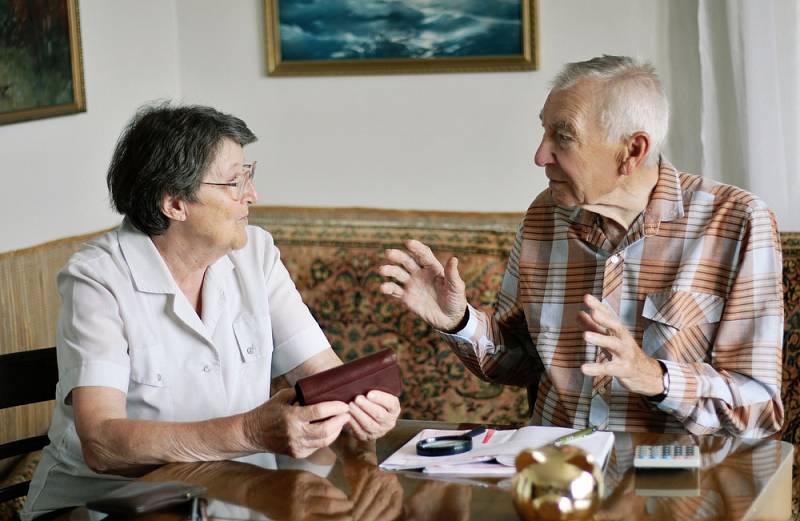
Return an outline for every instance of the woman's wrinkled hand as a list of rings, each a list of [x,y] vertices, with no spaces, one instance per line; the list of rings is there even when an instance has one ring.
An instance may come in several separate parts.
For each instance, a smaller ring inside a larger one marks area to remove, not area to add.
[[[398,398],[391,394],[377,390],[368,391],[366,396],[360,395],[352,402],[348,403],[350,419],[348,423],[353,434],[358,439],[364,441],[380,438],[393,428],[400,413],[400,406]]]
[[[325,402],[304,406],[293,403],[296,396],[293,389],[282,389],[262,405],[245,414],[244,421],[244,437],[250,451],[263,451],[283,454],[298,458],[304,458],[320,448],[330,445],[339,435],[343,427],[351,420],[350,409],[346,403],[337,401]]]

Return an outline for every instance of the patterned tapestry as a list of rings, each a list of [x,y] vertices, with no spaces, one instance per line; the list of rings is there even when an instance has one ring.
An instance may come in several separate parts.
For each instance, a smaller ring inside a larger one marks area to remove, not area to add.
[[[461,274],[467,284],[469,301],[474,305],[491,308],[521,216],[514,214],[432,214],[420,212],[390,212],[363,210],[340,211],[310,210],[293,212],[286,209],[257,208],[251,215],[250,222],[264,227],[272,233],[295,283],[339,356],[346,361],[386,348],[393,348],[403,369],[404,389],[401,399],[404,418],[519,424],[529,416],[525,390],[483,382],[470,373],[429,326],[397,303],[379,292],[381,278],[376,271],[386,247],[402,247],[404,240],[415,238],[429,245],[441,260],[457,255]]]

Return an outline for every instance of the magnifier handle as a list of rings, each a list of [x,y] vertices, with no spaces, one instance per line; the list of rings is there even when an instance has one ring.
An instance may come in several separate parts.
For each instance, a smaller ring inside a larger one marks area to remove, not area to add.
[[[469,437],[473,437],[484,433],[487,429],[484,425],[479,427],[475,428],[463,434],[462,436]]]

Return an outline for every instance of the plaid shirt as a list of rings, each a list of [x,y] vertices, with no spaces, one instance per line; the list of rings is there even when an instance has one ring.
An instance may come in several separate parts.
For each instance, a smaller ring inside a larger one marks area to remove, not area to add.
[[[662,159],[658,180],[649,202],[616,247],[605,238],[598,215],[586,210],[556,206],[546,189],[530,206],[518,233],[492,315],[471,308],[467,327],[454,335],[443,334],[465,365],[481,379],[528,388],[532,411],[531,423],[581,428],[591,423],[611,430],[708,433],[721,431],[746,437],[763,437],[779,431],[784,417],[780,395],[783,327],[782,260],[775,219],[764,203],[751,193],[698,176],[681,173]],[[585,377],[580,368],[583,363],[608,360],[604,352],[585,342],[577,315],[586,293],[596,296],[615,311],[645,352],[666,364],[670,383],[667,398],[656,404],[626,390],[614,377]]]

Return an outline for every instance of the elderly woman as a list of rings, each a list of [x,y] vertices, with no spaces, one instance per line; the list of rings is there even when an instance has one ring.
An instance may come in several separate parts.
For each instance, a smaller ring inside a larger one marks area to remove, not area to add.
[[[269,233],[248,224],[248,209],[258,198],[254,183],[255,163],[246,161],[243,147],[257,139],[242,120],[207,107],[163,105],[141,109],[120,137],[106,178],[113,206],[125,217],[120,227],[85,245],[58,274],[58,287],[62,302],[56,335],[60,376],[49,444],[34,476],[24,513],[27,518],[70,504],[62,488],[74,486],[76,478],[98,478],[98,473],[125,474],[142,465],[227,459],[263,451],[301,457],[330,444],[347,425],[359,439],[375,439],[392,428],[401,408],[396,397],[375,390],[351,403],[327,402],[305,407],[294,404],[294,390],[283,389],[270,398],[271,379],[282,374],[290,382],[341,363],[294,287]]]

